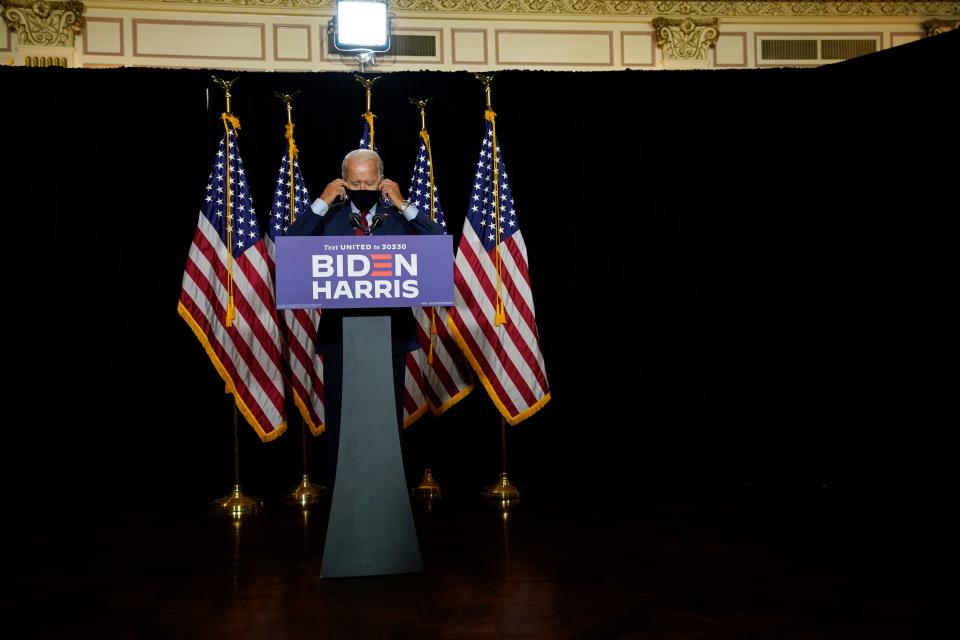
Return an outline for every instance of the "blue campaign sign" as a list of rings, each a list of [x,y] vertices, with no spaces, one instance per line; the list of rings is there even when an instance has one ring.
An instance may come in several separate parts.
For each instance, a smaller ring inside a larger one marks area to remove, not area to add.
[[[408,236],[284,236],[276,238],[276,308],[357,308],[451,306],[454,302],[452,237],[447,235],[412,235]]]

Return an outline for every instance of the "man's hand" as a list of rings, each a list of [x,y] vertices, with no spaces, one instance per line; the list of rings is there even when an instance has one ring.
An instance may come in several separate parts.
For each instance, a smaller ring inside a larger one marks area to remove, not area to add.
[[[394,181],[387,179],[383,179],[380,184],[379,187],[382,197],[390,201],[393,206],[400,209],[405,201],[401,195],[399,186]]]
[[[347,183],[342,179],[336,179],[328,184],[325,188],[320,197],[328,206],[332,206],[337,201],[346,199],[346,193]]]

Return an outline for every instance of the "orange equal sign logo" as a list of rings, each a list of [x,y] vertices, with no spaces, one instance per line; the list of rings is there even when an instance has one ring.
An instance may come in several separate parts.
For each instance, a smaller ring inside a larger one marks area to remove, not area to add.
[[[372,266],[371,277],[391,277],[393,274],[393,254],[368,254],[373,261]]]

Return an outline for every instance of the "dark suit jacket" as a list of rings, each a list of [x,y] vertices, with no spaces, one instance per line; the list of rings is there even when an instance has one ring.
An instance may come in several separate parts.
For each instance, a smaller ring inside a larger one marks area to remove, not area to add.
[[[390,315],[391,322],[393,353],[401,353],[415,350],[419,345],[414,318],[409,308],[391,308],[387,309],[344,309],[324,310],[318,327],[317,344],[319,352],[339,349],[342,345],[342,318],[346,316],[373,316]],[[297,236],[353,236],[355,231],[348,219],[352,211],[349,201],[333,205],[322,218],[311,211],[297,219],[286,235]],[[429,213],[421,212],[410,222],[394,206],[385,207],[379,202],[376,211],[385,215],[383,223],[374,230],[373,235],[442,235],[443,231],[439,224],[430,219]]]
[[[331,206],[323,217],[319,216],[311,211],[300,217],[288,231],[288,235],[305,236],[309,235],[330,236],[353,236],[355,230],[348,220],[352,209],[348,201]],[[410,222],[393,206],[384,207],[380,202],[376,210],[385,215],[383,223],[375,229],[373,235],[443,235],[442,227],[430,218],[428,213],[422,212]]]

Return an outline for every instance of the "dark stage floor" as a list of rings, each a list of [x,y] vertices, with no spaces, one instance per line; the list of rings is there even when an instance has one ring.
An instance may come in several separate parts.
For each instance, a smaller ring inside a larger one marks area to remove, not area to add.
[[[944,531],[935,529],[926,506],[905,507],[910,498],[867,501],[833,487],[769,488],[742,486],[724,490],[661,492],[649,495],[609,495],[603,500],[565,497],[529,489],[504,523],[499,513],[466,492],[452,492],[429,514],[417,506],[417,525],[426,571],[418,575],[330,580],[318,579],[327,512],[323,505],[307,515],[268,499],[264,513],[244,520],[239,528],[212,516],[203,500],[165,505],[136,504],[104,513],[4,519],[18,541],[7,547],[14,579],[1,607],[5,638],[604,638],[685,639],[738,638],[908,639],[944,637],[945,594],[939,589]]]

